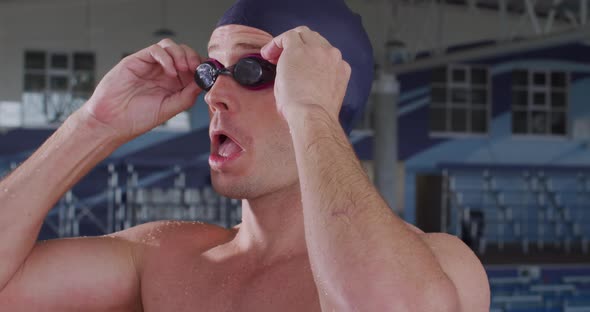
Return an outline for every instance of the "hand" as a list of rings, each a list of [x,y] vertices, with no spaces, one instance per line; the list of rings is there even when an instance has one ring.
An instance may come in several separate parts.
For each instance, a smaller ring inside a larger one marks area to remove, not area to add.
[[[115,140],[124,143],[150,130],[190,107],[195,101],[201,90],[193,80],[193,75],[196,68],[201,62],[199,55],[192,49],[185,45],[179,45],[169,39],[164,40],[125,58],[109,72],[105,76],[99,84],[90,100],[82,107],[81,113],[96,120],[116,136]]]
[[[288,121],[291,116],[297,114],[298,109],[313,106],[320,106],[331,116],[337,120],[346,91],[351,72],[350,65],[342,59],[342,53],[330,44],[324,37],[305,26],[301,26],[286,32],[276,37],[261,49],[262,56],[269,61],[277,65],[277,75],[275,79],[274,91],[278,110]]]

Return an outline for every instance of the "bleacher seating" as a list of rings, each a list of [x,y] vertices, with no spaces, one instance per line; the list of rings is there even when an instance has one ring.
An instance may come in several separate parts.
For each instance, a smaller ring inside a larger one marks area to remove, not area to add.
[[[449,216],[442,229],[459,236],[474,232],[466,229],[473,226],[472,215],[479,215],[483,222],[478,221],[481,234],[477,237],[469,237],[469,241],[478,240],[478,253],[484,254],[487,246],[493,245],[502,250],[506,244],[519,244],[526,254],[533,245],[536,249],[557,248],[569,252],[574,248],[589,252],[590,226],[590,168],[558,168],[485,166],[451,165],[447,164],[441,167],[443,174],[443,216]]]
[[[205,180],[194,178],[201,176],[202,168],[195,166],[142,166],[107,164],[95,169],[87,181],[90,186],[84,185],[84,180],[66,194],[49,213],[39,236],[41,240],[63,237],[99,235],[109,234],[139,224],[157,220],[182,220],[201,221],[226,227],[232,226],[241,221],[240,201],[226,198],[217,194]]]
[[[491,311],[498,312],[590,312],[590,267],[547,267],[525,266],[523,267],[488,267],[487,271],[492,295]]]

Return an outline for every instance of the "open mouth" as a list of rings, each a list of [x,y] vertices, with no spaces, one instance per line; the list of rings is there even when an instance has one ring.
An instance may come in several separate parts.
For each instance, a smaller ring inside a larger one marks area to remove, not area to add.
[[[214,144],[213,155],[228,159],[228,158],[232,158],[245,150],[231,137],[224,133],[219,133],[214,135]]]

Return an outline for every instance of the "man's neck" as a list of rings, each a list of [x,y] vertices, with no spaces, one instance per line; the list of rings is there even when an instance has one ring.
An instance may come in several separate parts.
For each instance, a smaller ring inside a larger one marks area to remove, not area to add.
[[[279,191],[261,197],[242,201],[242,223],[237,226],[238,232],[235,241],[240,249],[253,254],[267,265],[272,263],[293,257],[307,254],[303,220],[303,215],[299,185],[297,184]]]

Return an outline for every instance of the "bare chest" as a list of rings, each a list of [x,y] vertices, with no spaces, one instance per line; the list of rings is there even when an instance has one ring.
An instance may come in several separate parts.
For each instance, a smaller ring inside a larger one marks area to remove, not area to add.
[[[316,287],[308,264],[303,261],[296,261],[257,270],[253,272],[251,267],[234,262],[186,259],[178,258],[162,259],[152,262],[145,268],[142,278],[142,299],[144,311],[286,311],[321,311]]]

